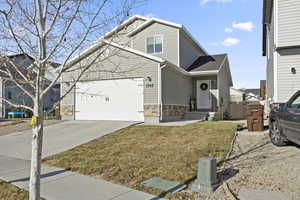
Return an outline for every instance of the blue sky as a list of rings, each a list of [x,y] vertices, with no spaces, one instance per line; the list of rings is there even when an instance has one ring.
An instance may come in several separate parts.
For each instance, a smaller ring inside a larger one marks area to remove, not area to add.
[[[228,53],[230,61],[231,70],[234,82],[234,87],[239,88],[248,88],[259,87],[259,81],[265,79],[265,73],[266,69],[265,58],[261,56],[261,31],[262,0],[148,0],[145,6],[138,8],[133,14],[147,15],[178,23],[183,24],[200,43],[210,54]]]

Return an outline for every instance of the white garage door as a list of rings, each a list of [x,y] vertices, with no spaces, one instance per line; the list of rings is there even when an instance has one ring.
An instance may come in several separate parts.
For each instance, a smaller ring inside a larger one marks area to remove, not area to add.
[[[76,99],[75,101],[76,109],[75,120],[110,120],[133,121],[144,121],[143,94],[143,79],[139,78],[140,79],[125,79],[113,80],[97,81],[81,82],[77,83],[76,90]]]

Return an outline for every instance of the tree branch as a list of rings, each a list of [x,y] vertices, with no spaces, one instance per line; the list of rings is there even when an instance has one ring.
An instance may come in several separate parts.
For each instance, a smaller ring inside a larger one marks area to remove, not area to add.
[[[6,99],[7,98],[0,97],[0,99],[7,103],[8,104],[16,108],[23,108],[29,110],[33,112],[33,109],[30,107],[25,105],[12,103],[12,102]]]

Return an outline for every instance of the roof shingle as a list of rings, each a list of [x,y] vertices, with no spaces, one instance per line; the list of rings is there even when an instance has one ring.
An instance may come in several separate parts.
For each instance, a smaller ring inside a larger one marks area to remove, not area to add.
[[[228,54],[221,54],[217,55],[213,55],[201,56],[195,60],[195,61],[192,65],[187,68],[187,71],[191,72],[202,71],[206,71],[219,70],[222,64],[222,63],[227,55]]]

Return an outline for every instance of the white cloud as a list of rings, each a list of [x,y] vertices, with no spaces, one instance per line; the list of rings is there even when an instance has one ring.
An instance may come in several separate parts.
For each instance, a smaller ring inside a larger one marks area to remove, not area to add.
[[[225,28],[225,32],[228,33],[232,33],[233,31],[233,29],[231,28]]]
[[[236,38],[229,37],[222,42],[222,44],[225,46],[229,46],[227,47],[231,46],[236,45],[240,43],[240,40]]]
[[[253,22],[249,21],[250,22],[237,23],[233,22],[232,25],[233,28],[241,30],[246,31],[252,32],[254,28],[254,26]]]
[[[201,0],[201,4],[206,4],[211,2],[215,2],[226,3],[232,2],[232,0]]]

